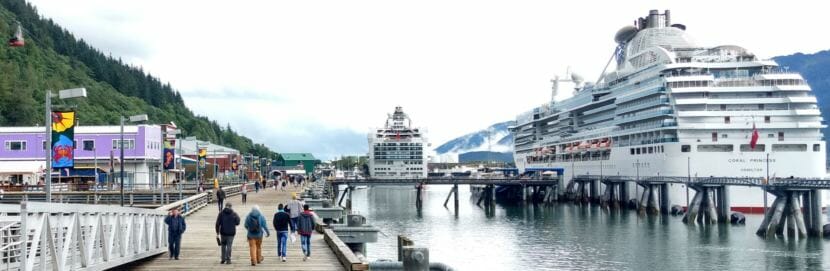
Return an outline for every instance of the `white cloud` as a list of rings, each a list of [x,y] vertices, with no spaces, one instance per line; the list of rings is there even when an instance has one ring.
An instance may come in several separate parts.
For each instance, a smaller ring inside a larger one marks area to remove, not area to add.
[[[38,10],[96,47],[143,67],[181,91],[193,111],[230,124],[245,133],[282,151],[295,148],[294,140],[306,142],[307,151],[337,153],[358,150],[344,144],[357,144],[352,138],[382,124],[387,113],[401,104],[416,124],[428,127],[433,145],[510,118],[550,99],[549,78],[570,66],[593,81],[613,51],[613,34],[653,8],[672,9],[673,21],[686,24],[690,33],[703,45],[738,44],[763,57],[827,49],[830,39],[823,29],[828,23],[823,2],[795,1],[768,6],[727,1],[690,1],[667,3],[655,1],[568,2],[567,6],[555,1],[429,1],[407,2],[373,1],[214,2],[200,1],[85,1],[33,0]],[[342,148],[333,143],[341,139],[319,134],[329,130],[345,136]]]

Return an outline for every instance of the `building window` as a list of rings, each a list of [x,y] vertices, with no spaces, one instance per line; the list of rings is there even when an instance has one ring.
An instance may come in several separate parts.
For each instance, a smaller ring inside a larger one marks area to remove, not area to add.
[[[712,142],[717,142],[718,138],[718,136],[717,132],[712,132]]]
[[[682,145],[681,148],[681,152],[690,152],[691,148],[690,145]]]
[[[816,152],[820,152],[820,144],[813,144],[813,151]]]
[[[758,107],[759,110],[764,110],[765,107],[764,104],[759,104]]]
[[[18,140],[14,140],[12,141],[5,141],[5,150],[10,151],[25,151],[27,148],[27,142],[25,141]]]
[[[641,149],[640,148],[636,148],[636,154],[641,154]]]
[[[135,140],[131,139],[125,139],[124,142],[124,148],[127,149],[135,149]],[[119,149],[120,147],[120,140],[116,139],[113,139],[112,141],[113,145],[112,149]]]
[[[95,150],[95,141],[93,140],[83,140],[83,150],[87,151],[91,151]]]
[[[648,147],[648,153],[650,154],[654,152],[654,151],[653,147]]]
[[[771,117],[769,116],[765,116],[764,118],[764,122],[766,123],[770,123],[771,119]]]
[[[726,109],[726,105],[720,105],[720,110],[725,111]]]
[[[775,135],[773,134],[768,134],[768,138],[774,138]]]
[[[634,148],[630,148],[630,154],[633,155],[635,154],[635,152]]]
[[[721,138],[728,138],[728,134],[723,134],[722,133]]]
[[[724,123],[729,124],[730,122],[730,118],[731,117],[727,116],[725,117],[724,118]]]
[[[77,150],[79,146],[78,142],[77,140],[73,140],[73,149]]]
[[[778,132],[778,141],[784,141],[784,132]]]

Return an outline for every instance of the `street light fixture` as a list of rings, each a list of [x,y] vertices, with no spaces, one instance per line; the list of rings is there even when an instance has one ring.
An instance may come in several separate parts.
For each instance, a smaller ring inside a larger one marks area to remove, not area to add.
[[[124,207],[124,180],[125,176],[124,165],[125,164],[124,157],[124,123],[125,119],[123,115],[120,118],[120,140],[119,144],[120,154],[120,189],[120,205]],[[143,121],[147,121],[149,117],[145,114],[130,116],[129,120],[131,123]],[[135,178],[135,176],[132,177]]]
[[[45,105],[45,133],[46,149],[45,153],[46,163],[46,170],[44,176],[44,182],[46,193],[46,202],[51,202],[51,174],[52,169],[51,165],[52,161],[52,140],[51,136],[52,130],[52,109],[51,98],[56,97],[60,99],[65,99],[87,97],[86,88],[75,88],[69,89],[59,90],[57,96],[50,90],[46,90]]]

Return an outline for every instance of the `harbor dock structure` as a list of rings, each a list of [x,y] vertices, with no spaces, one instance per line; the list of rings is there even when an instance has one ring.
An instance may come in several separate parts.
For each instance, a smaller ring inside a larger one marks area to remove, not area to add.
[[[420,210],[422,203],[421,190],[424,185],[453,185],[445,201],[445,208],[451,197],[455,196],[455,209],[457,215],[457,185],[462,184],[474,185],[472,189],[478,196],[477,204],[485,203],[485,210],[490,213],[495,202],[496,186],[510,186],[519,187],[524,201],[542,198],[542,203],[550,203],[556,200],[598,204],[608,208],[617,208],[624,206],[635,209],[642,214],[684,214],[683,221],[690,225],[699,224],[734,223],[742,214],[731,211],[729,192],[729,187],[757,187],[763,195],[771,194],[775,199],[771,207],[764,210],[765,218],[757,233],[762,236],[783,235],[785,226],[789,236],[797,236],[801,238],[808,236],[823,236],[823,222],[821,214],[821,190],[830,190],[830,180],[814,178],[783,178],[770,181],[755,177],[717,177],[665,176],[628,176],[576,175],[564,189],[559,189],[561,177],[541,179],[510,177],[494,178],[471,178],[441,177],[386,179],[335,179],[330,182],[332,191],[341,206],[344,198],[347,202],[346,208],[350,210],[351,192],[356,185],[376,186],[381,185],[412,185],[418,190],[415,205]],[[687,187],[687,197],[685,207],[672,204],[668,187],[675,184]],[[638,188],[642,187],[642,195],[637,189],[632,194],[628,183],[632,183]],[[346,190],[339,194],[339,185],[346,185]]]

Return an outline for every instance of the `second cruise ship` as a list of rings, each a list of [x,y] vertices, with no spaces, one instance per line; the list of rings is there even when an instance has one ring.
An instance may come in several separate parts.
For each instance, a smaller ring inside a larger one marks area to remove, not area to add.
[[[579,76],[570,72],[562,78],[554,78],[552,100],[528,112],[519,115],[513,128],[515,164],[522,171],[534,168],[564,168],[566,184],[575,175],[669,176],[768,177],[826,177],[826,148],[821,129],[825,127],[814,94],[801,75],[781,67],[773,60],[761,59],[746,49],[735,45],[704,47],[697,45],[687,32],[685,25],[672,23],[670,11],[651,10],[648,15],[621,29],[614,35],[617,46],[606,68],[615,63],[615,70],[604,72],[596,83],[587,83]],[[730,189],[733,211],[762,212],[763,194],[759,188],[735,187]],[[686,206],[685,186],[673,185],[670,189],[672,203]],[[822,192],[824,202],[828,201],[827,192]]]

